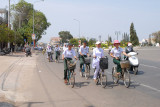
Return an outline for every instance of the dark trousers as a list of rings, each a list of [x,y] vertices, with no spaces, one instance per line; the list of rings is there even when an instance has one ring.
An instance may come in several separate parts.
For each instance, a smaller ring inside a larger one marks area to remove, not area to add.
[[[120,59],[118,59],[118,60],[114,58],[113,61],[117,66],[117,72],[121,72],[122,71],[120,63]]]
[[[64,60],[64,79],[67,79],[67,70],[68,70],[68,66],[67,66],[67,60],[70,61],[72,60],[72,58],[67,58]],[[67,59],[67,60],[66,59]]]
[[[82,69],[82,65],[84,64],[84,58],[88,57],[86,56],[88,55],[81,56],[80,54],[80,69]]]
[[[60,53],[59,51],[56,51],[56,58],[54,59],[58,60],[58,55],[59,57]]]

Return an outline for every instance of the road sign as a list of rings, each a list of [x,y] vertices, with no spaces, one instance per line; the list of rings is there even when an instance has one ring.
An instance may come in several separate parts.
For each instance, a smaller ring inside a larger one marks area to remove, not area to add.
[[[36,39],[36,35],[34,34],[32,34],[32,40],[35,40]]]

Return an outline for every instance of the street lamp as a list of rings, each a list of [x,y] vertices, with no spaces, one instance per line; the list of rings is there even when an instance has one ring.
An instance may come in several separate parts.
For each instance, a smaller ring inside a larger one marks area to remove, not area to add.
[[[76,19],[72,19],[78,22],[79,24],[79,30],[78,28],[79,32],[79,39],[80,37],[80,21]]]
[[[45,1],[43,0],[38,0],[40,1],[35,1],[33,4],[33,35],[35,35],[35,31],[34,28],[35,30],[34,25],[34,19],[35,15],[34,14],[34,4],[41,1]],[[33,42],[34,44],[34,48],[35,46],[35,38]]]

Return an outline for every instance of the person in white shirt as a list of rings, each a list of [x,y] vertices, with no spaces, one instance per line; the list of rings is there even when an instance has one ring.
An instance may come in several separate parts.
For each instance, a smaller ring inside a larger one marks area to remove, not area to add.
[[[89,57],[89,48],[87,46],[87,41],[84,41],[82,47],[81,45],[79,50],[80,58],[80,73],[82,70],[82,66],[84,63],[84,58],[86,58],[88,54]]]
[[[67,49],[67,45],[65,44],[64,43],[63,50],[63,51]]]
[[[47,45],[46,53],[47,51],[47,56],[48,60],[50,60],[49,57],[51,54],[51,60],[52,58],[52,49],[50,44]]]
[[[121,54],[125,54],[124,55],[129,57],[130,56],[126,54],[124,50],[120,47],[118,46],[120,46],[120,42],[117,40],[115,40],[114,42],[114,46],[116,47],[112,48],[112,49],[110,53],[110,56],[113,57],[113,61],[116,65],[117,63],[117,75],[119,75],[122,70],[121,69],[120,63],[121,59]]]
[[[93,78],[96,83],[96,81],[98,72],[100,71],[100,67],[99,62],[100,62],[100,58],[104,58],[103,48],[102,50],[101,46],[101,42],[97,41],[96,44],[96,48],[93,49],[93,59],[92,66],[95,70]]]
[[[73,60],[72,59],[73,56],[77,61],[77,58],[75,52],[72,48],[72,44],[70,43],[69,42],[68,47],[66,50],[65,49],[62,55],[62,58],[64,61],[64,82],[67,83],[67,71],[68,69],[67,64],[67,59],[69,61]],[[66,60],[64,60],[65,58]]]
[[[57,44],[54,50],[56,54],[55,57],[55,63],[58,59],[59,54],[60,56],[60,48]]]

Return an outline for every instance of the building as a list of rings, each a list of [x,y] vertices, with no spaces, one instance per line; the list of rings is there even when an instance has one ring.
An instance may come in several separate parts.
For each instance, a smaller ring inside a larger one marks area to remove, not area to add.
[[[3,23],[8,24],[8,11],[5,9],[0,9],[0,24],[2,24]]]
[[[60,45],[61,43],[61,38],[59,37],[52,37],[50,41],[50,44],[53,45]]]

